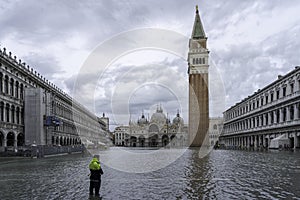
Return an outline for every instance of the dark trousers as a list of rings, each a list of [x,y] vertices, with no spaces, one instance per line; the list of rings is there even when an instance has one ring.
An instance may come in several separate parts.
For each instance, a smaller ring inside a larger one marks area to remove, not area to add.
[[[99,192],[101,183],[101,180],[90,180],[90,188],[89,186],[90,195],[93,195],[93,190],[95,187],[95,195],[98,196],[99,196]]]

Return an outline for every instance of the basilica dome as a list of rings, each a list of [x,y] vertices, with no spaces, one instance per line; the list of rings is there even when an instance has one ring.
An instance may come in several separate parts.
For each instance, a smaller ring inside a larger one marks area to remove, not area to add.
[[[148,121],[145,117],[143,113],[141,119],[138,120],[138,124],[142,125],[143,124],[147,124],[148,122]]]
[[[157,108],[156,112],[151,116],[151,118],[150,122],[153,123],[161,124],[165,124],[167,119],[166,115],[164,114],[162,109],[161,108]]]
[[[173,124],[182,125],[184,124],[184,121],[182,117],[181,118],[179,113],[178,112],[176,116],[173,120]]]

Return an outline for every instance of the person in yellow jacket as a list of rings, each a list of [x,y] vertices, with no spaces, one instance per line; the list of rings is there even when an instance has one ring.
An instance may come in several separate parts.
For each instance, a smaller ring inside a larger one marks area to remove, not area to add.
[[[99,192],[101,184],[101,176],[103,173],[103,171],[100,164],[99,159],[99,155],[94,155],[94,156],[89,165],[90,173],[90,185],[89,189],[90,195],[93,195],[93,191],[95,188],[95,195],[98,196],[99,196]]]

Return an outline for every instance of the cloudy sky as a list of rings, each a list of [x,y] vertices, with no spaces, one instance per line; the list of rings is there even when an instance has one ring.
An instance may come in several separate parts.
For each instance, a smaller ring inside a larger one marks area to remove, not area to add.
[[[109,52],[123,48],[124,43],[118,39],[119,35],[134,30],[152,28],[172,31],[180,34],[188,38],[191,34],[195,13],[195,4],[199,5],[201,17],[208,40],[211,61],[210,78],[211,116],[220,116],[224,110],[276,79],[278,74],[284,74],[293,69],[295,65],[300,65],[299,51],[300,47],[300,1],[292,0],[283,1],[277,0],[251,0],[247,1],[233,0],[188,1],[182,0],[141,0],[107,1],[103,0],[73,1],[64,0],[58,1],[40,1],[36,0],[18,1],[0,0],[0,48],[5,47],[15,55],[72,96],[74,96],[74,84],[85,98],[79,98],[81,102],[98,114],[105,112],[111,118],[112,124],[124,124],[128,122],[129,112],[134,121],[143,112],[147,115],[155,110],[157,104],[161,104],[172,119],[178,108],[187,122],[187,64],[184,57],[167,52],[161,49],[136,49],[116,57],[109,65],[100,67],[103,73],[99,74],[97,70],[99,66],[94,66],[95,72],[84,73],[83,66],[88,63],[92,53],[105,42],[110,41],[113,46],[107,48]],[[98,80],[96,82],[88,83],[92,79]]]

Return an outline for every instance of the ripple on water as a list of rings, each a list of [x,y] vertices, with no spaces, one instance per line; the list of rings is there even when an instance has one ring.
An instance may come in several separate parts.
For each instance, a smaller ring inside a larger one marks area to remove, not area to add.
[[[102,199],[223,199],[300,199],[300,193],[299,188],[300,182],[299,173],[300,169],[299,152],[292,153],[288,152],[257,152],[220,150],[214,151],[202,159],[198,159],[198,151],[191,149],[187,149],[184,154],[169,165],[147,173],[129,173],[110,168],[102,162],[104,173],[102,180],[101,193]],[[88,193],[89,181],[88,177],[89,171],[87,167],[91,157],[83,157],[80,155],[72,155],[53,158],[38,159],[6,160],[4,161],[0,160],[0,189],[1,187],[0,199],[40,199],[88,199]],[[128,159],[117,155],[115,150],[105,152],[106,156],[112,160],[119,159],[118,162],[125,163],[129,166],[133,163],[127,163]],[[166,159],[169,154],[176,150],[168,149],[161,158]],[[138,166],[150,165],[148,161]]]

